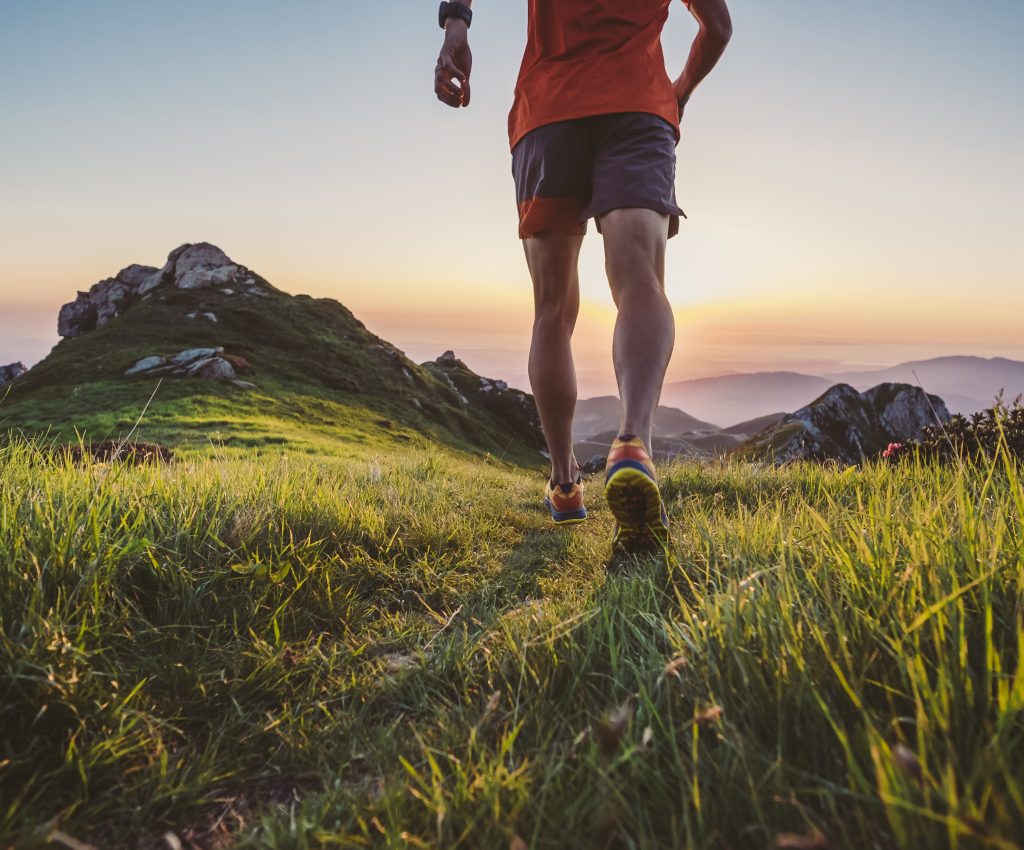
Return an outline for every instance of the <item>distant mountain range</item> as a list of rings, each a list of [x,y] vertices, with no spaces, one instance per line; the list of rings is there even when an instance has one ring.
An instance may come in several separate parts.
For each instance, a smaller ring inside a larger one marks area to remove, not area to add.
[[[837,383],[848,383],[861,392],[883,382],[898,382],[921,386],[928,392],[942,397],[951,413],[972,413],[990,406],[1001,389],[1008,400],[1024,392],[1024,362],[1001,358],[985,358],[969,356],[952,356],[898,364],[887,368],[823,375],[812,375],[790,372],[744,373],[668,383],[662,394],[662,402],[666,405],[684,410],[693,417],[712,422],[735,422],[752,419],[782,410],[795,410],[805,405]]]
[[[791,372],[742,373],[666,384],[655,421],[652,451],[659,457],[679,455],[704,456],[722,454],[777,425],[789,411],[796,411],[812,405],[837,384],[848,384],[861,393],[885,383],[921,386],[926,392],[942,399],[950,413],[968,414],[990,407],[1001,390],[1008,402],[1024,391],[1024,362],[1001,358],[953,356],[899,364],[888,368],[823,375],[810,375]],[[607,451],[619,425],[619,400],[613,395],[578,401],[574,433],[575,454],[582,461]],[[713,422],[737,423],[722,428]]]
[[[597,435],[603,432],[617,430],[620,422],[620,402],[616,396],[601,396],[577,401],[573,425],[574,440]],[[657,409],[655,417],[655,431],[660,434],[670,435],[685,432],[716,431],[720,430],[719,426],[696,418],[681,410],[663,405]]]
[[[971,413],[990,407],[1000,390],[1009,402],[1024,391],[1024,362],[1003,358],[985,358],[969,356],[949,356],[920,361],[909,362],[878,370],[842,373],[828,376],[831,382],[847,382],[862,391],[869,386],[883,382],[902,382],[921,386],[928,392],[942,397],[951,413]]]

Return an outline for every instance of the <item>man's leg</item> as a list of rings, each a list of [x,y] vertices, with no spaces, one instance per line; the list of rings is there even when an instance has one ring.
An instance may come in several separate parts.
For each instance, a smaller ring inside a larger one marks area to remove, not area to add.
[[[577,397],[576,377],[570,342],[579,309],[579,284],[577,264],[583,236],[544,231],[523,241],[527,261],[533,282],[535,315],[529,361],[529,377],[551,457],[552,480],[556,485],[575,481],[579,473],[573,456],[572,437],[572,423]]]
[[[613,359],[622,407],[621,434],[633,434],[640,437],[650,452],[654,416],[660,397],[665,374],[674,344],[675,329],[672,311],[664,290],[664,262],[668,228],[668,216],[648,209],[624,208],[607,212],[600,220],[604,240],[607,276],[618,311],[613,340]]]

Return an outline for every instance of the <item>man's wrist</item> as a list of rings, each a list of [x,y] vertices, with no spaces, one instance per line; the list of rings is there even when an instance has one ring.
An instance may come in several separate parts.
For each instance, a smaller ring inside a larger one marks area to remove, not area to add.
[[[681,78],[674,83],[673,88],[677,103],[680,109],[685,107],[692,94],[692,89],[688,89],[682,78]]]
[[[465,20],[454,16],[450,16],[446,19],[444,28],[446,33],[451,32],[458,34],[464,34],[468,31],[469,25]]]

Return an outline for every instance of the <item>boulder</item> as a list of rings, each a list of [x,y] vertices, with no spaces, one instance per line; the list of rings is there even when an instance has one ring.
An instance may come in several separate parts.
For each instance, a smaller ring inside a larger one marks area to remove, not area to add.
[[[177,365],[189,365],[197,361],[215,356],[222,353],[224,349],[221,347],[208,347],[206,348],[196,348],[185,350],[175,355],[171,359],[171,363]]]
[[[170,357],[154,355],[140,359],[124,373],[129,376],[138,375],[160,375],[202,378],[206,379],[235,381],[237,376],[236,369],[248,370],[249,364],[245,358],[225,354],[223,347],[205,347],[185,350]]]
[[[443,367],[448,366],[456,366],[465,367],[465,364],[457,358],[452,350],[447,350],[434,361],[438,365]]]
[[[97,323],[97,307],[89,297],[89,293],[79,291],[75,301],[64,304],[60,309],[58,317],[58,333],[63,338],[73,338],[94,329]]]
[[[581,465],[581,469],[584,473],[591,474],[595,474],[604,471],[607,461],[607,456],[602,454],[595,454],[589,458]]]
[[[221,249],[207,242],[183,246],[169,256],[169,263],[173,260],[173,271],[172,278],[174,286],[181,289],[197,289],[224,285],[233,281],[240,270]]]
[[[3,387],[11,383],[22,375],[26,373],[27,369],[21,362],[15,362],[4,366],[0,366],[0,387]]]
[[[160,356],[150,356],[141,359],[126,371],[124,375],[132,375],[153,370],[164,366],[167,362],[165,358]]]
[[[833,386],[811,404],[781,418],[778,423],[738,446],[736,450],[739,455],[772,461],[778,464],[796,460],[835,461],[843,465],[853,465],[878,456],[890,443],[920,440],[925,426],[949,421],[950,415],[942,398],[925,393],[921,388],[905,384],[885,383],[860,393],[846,383]]]

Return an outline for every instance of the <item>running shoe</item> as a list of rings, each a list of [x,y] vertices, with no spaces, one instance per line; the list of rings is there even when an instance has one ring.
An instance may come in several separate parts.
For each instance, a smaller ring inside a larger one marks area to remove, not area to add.
[[[565,525],[579,523],[586,519],[587,513],[584,504],[584,493],[581,475],[575,482],[555,485],[549,478],[546,484],[544,496],[544,504],[550,510],[553,521],[559,525]]]
[[[605,497],[615,519],[612,543],[613,547],[629,552],[643,551],[666,542],[669,537],[669,521],[657,482],[654,466],[641,439],[629,434],[617,436],[610,447],[605,470]]]

